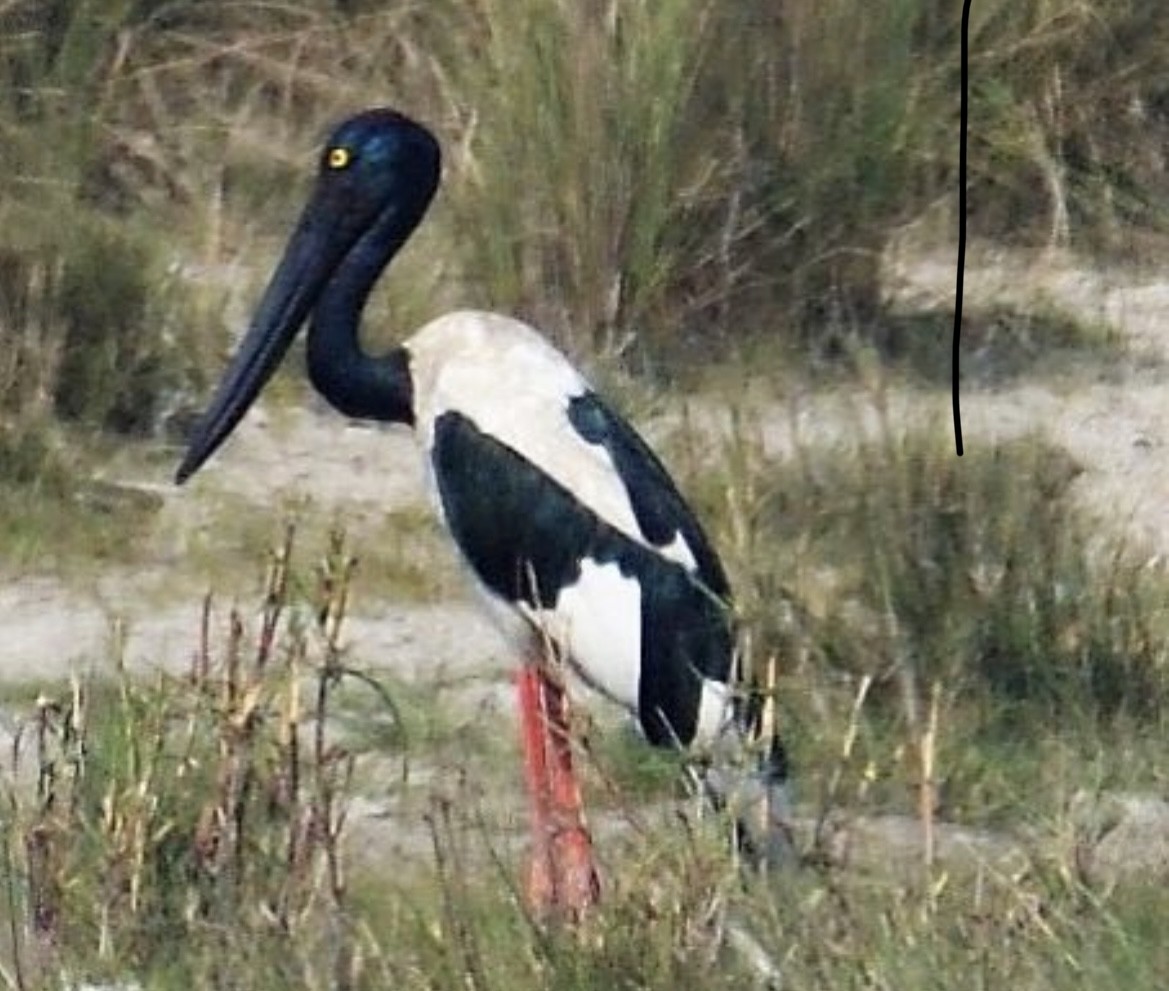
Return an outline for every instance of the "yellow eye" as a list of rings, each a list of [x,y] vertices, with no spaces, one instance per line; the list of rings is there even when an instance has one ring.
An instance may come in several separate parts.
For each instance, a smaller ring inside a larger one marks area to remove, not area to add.
[[[343,147],[335,147],[330,149],[327,155],[326,160],[328,167],[335,170],[343,169],[348,166],[351,160],[351,156],[349,150]]]

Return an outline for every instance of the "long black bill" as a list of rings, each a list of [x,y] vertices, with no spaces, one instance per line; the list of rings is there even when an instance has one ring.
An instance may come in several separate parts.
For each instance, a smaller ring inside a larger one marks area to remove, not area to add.
[[[176,483],[181,484],[193,475],[230,435],[277,368],[337,265],[353,241],[335,225],[322,218],[311,202],[301,219],[263,296],[250,327],[222,379],[214,399],[199,421],[176,475]]]

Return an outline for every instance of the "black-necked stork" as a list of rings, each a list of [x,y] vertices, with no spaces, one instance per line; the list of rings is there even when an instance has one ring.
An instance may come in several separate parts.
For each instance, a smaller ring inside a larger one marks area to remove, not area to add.
[[[647,740],[660,747],[709,747],[747,735],[754,708],[732,689],[734,650],[729,585],[719,558],[662,464],[628,423],[600,398],[566,358],[533,329],[516,320],[482,312],[457,312],[434,320],[388,354],[372,358],[359,347],[358,325],[370,289],[426,212],[440,180],[440,148],[427,128],[390,109],[374,109],[349,118],[334,130],[321,157],[315,188],[246,334],[176,473],[179,484],[196,472],[233,430],[275,369],[310,313],[307,367],[313,386],[346,416],[410,425],[419,441],[437,510],[505,632],[526,657],[518,678],[526,773],[533,810],[534,838],[527,893],[541,907],[580,912],[597,898],[598,884],[572,760],[562,681],[547,662],[550,652],[602,693],[634,712]],[[777,741],[758,769],[740,778],[756,796],[778,797],[786,773]],[[761,841],[779,851],[787,841],[779,816],[770,818]],[[725,773],[710,775],[716,794],[736,788]]]

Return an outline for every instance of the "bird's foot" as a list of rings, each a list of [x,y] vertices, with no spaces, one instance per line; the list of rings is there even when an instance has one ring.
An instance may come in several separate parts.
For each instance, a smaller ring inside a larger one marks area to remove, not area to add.
[[[580,916],[597,904],[600,896],[600,880],[593,856],[591,838],[584,826],[574,826],[561,831],[552,839],[552,858],[556,862],[560,899],[567,909],[576,916]]]
[[[577,825],[556,830],[544,848],[534,851],[529,861],[525,889],[528,902],[537,916],[547,919],[557,918],[572,922],[580,921],[599,901],[600,883],[592,852],[591,838],[583,826]]]

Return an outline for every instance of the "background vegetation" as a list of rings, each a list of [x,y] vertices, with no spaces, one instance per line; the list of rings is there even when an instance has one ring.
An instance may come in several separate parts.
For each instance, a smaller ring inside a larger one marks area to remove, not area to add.
[[[782,659],[784,728],[798,759],[808,868],[778,883],[739,880],[719,840],[685,813],[666,830],[642,829],[643,805],[669,796],[674,775],[599,732],[589,775],[617,811],[606,908],[578,932],[539,926],[516,899],[499,812],[473,781],[515,755],[451,719],[430,692],[345,693],[336,639],[349,573],[338,544],[326,547],[326,572],[270,574],[258,636],[232,620],[222,656],[193,630],[202,664],[185,680],[100,682],[11,702],[31,712],[22,744],[3,819],[7,934],[0,975],[12,987],[474,987],[742,987],[761,979],[760,946],[791,988],[1161,988],[1165,971],[1163,886],[1101,880],[1089,855],[1109,824],[1079,811],[1105,791],[1164,790],[1165,568],[1099,534],[1068,496],[1079,467],[1040,436],[956,461],[948,432],[891,423],[888,384],[948,385],[949,314],[891,310],[883,268],[892,242],[907,235],[953,250],[961,4],[916,0],[656,0],[437,0],[424,4],[351,0],[0,0],[0,575],[51,565],[46,546],[121,560],[156,507],[95,499],[90,474],[116,448],[178,440],[296,209],[316,144],[330,122],[360,106],[389,102],[433,124],[446,150],[446,183],[435,210],[373,303],[371,347],[454,305],[477,304],[527,317],[639,401],[658,384],[704,390],[734,412],[716,458],[693,437],[671,452],[735,572],[750,659]],[[1156,0],[978,0],[971,17],[970,218],[975,235],[997,244],[1072,248],[1139,262],[1165,231],[1169,24]],[[440,763],[454,786],[424,791],[425,856],[340,873],[346,804],[358,795],[350,750],[384,768],[407,760]],[[878,428],[847,444],[771,454],[740,400],[747,375],[845,383],[877,411]],[[1001,311],[972,317],[1001,329],[991,380],[1034,368],[1033,338],[1097,364],[1113,345],[1093,327]],[[922,831],[903,862],[861,865],[838,841],[863,818],[897,813]],[[941,857],[941,820],[1009,831],[1012,850],[953,864]],[[395,596],[434,577],[403,554],[391,569]],[[230,543],[272,529],[231,512]],[[336,745],[314,731],[334,721],[358,736]],[[412,527],[424,557],[434,534]]]
[[[635,369],[675,371],[752,345],[832,355],[853,337],[894,347],[898,328],[881,314],[881,252],[904,225],[925,219],[941,241],[952,238],[957,145],[959,14],[952,4],[897,0],[858,10],[850,2],[721,5],[705,0],[582,4],[556,0],[415,5],[307,0],[277,4],[10,0],[0,11],[1,124],[7,153],[0,188],[4,422],[45,414],[121,432],[158,432],[183,407],[223,341],[223,298],[260,275],[306,181],[311,150],[330,121],[358,106],[385,101],[408,109],[438,129],[448,156],[446,191],[392,290],[396,329],[457,299],[528,316],[574,351],[615,355]],[[1154,3],[991,2],[972,11],[970,200],[976,232],[998,240],[1132,250],[1134,239],[1163,225],[1167,29]]]

